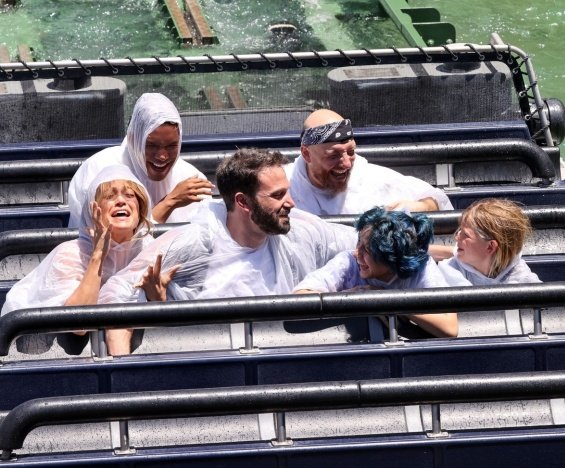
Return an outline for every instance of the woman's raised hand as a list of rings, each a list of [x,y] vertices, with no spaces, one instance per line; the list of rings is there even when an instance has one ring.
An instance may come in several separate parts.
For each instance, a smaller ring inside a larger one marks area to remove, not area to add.
[[[88,228],[93,244],[92,258],[96,257],[102,264],[109,250],[112,231],[112,224],[110,224],[106,227],[102,221],[102,213],[101,209],[97,203],[94,200],[91,204],[93,227]]]

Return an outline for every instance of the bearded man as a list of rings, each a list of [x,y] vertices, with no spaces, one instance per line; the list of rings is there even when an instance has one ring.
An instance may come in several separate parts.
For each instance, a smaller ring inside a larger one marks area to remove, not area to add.
[[[313,215],[297,209],[289,192],[289,183],[282,166],[289,161],[279,152],[244,147],[222,161],[216,172],[217,186],[223,200],[206,200],[200,203],[199,209],[190,224],[173,229],[158,238],[144,250],[123,270],[109,279],[100,292],[99,303],[120,303],[144,300],[189,300],[193,299],[288,294],[308,273],[321,267],[342,250],[354,250],[357,240],[356,232],[352,227],[329,223]],[[108,330],[106,336],[111,354],[127,354],[130,350],[131,330]]]
[[[306,118],[301,138],[301,155],[293,163],[286,166],[285,170],[290,183],[290,191],[297,208],[319,215],[358,214],[377,206],[383,206],[389,210],[403,210],[413,212],[443,210],[452,210],[453,206],[443,191],[417,178],[403,175],[391,169],[369,163],[366,159],[356,153],[356,143],[354,139],[351,121],[328,109],[320,109],[312,113]]]

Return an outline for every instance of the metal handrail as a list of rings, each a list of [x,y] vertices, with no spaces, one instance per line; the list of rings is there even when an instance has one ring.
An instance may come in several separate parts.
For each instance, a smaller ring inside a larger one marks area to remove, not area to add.
[[[247,297],[204,300],[95,305],[87,306],[35,308],[16,310],[0,317],[0,356],[8,355],[11,342],[19,336],[32,333],[49,333],[73,331],[78,329],[90,331],[100,329],[162,327],[209,324],[321,318],[334,318],[477,311],[561,306],[565,304],[565,282],[545,283],[401,290],[363,291],[359,292]]]
[[[548,154],[532,141],[517,139],[487,139],[483,140],[471,140],[417,143],[406,143],[358,146],[359,153],[368,159],[370,163],[391,167],[410,165],[449,164],[469,162],[504,161],[521,161],[529,167],[533,176],[540,179],[543,185],[549,185],[556,177],[555,167]],[[51,159],[0,161],[0,183],[9,183],[70,180],[86,158],[69,158],[67,159]],[[216,152],[180,155],[183,160],[190,163],[205,173],[214,173],[221,160],[233,151]],[[281,151],[292,158],[299,155],[298,148],[294,150]]]
[[[43,228],[39,229],[15,230],[0,232],[0,260],[12,255],[23,254],[34,254],[47,253],[61,243],[78,237],[78,229],[70,228]],[[523,207],[524,213],[528,216],[534,229],[565,228],[565,207],[554,206]],[[433,221],[434,235],[449,235],[454,233],[457,228],[459,219],[461,215],[461,210],[430,212],[424,213]],[[330,215],[321,217],[330,222],[353,226],[359,215]],[[167,223],[153,226],[152,234],[156,237],[171,229],[182,225],[178,223]]]
[[[519,48],[492,40],[494,44],[486,45],[462,44],[452,44],[448,46],[350,50],[268,53],[218,55],[138,58],[83,60],[76,59],[55,61],[22,62],[12,62],[0,63],[0,81],[31,80],[40,78],[73,79],[94,76],[113,76],[163,73],[165,66],[168,73],[213,73],[280,68],[296,68],[298,61],[301,68],[348,66],[400,63],[421,63],[423,59],[427,62],[438,63],[449,61],[468,62],[490,60],[506,62],[517,76],[521,73],[520,68],[524,63],[530,85],[525,89],[531,89],[536,109],[542,109],[544,104],[540,94],[536,76],[530,57]],[[547,117],[542,111],[539,116],[547,146],[555,146],[552,137]],[[518,81],[520,88],[519,93],[523,93],[525,85],[520,77]],[[515,61],[515,54],[523,61],[520,65]],[[522,113],[529,111],[522,107]]]
[[[561,371],[398,378],[358,381],[340,381],[312,383],[268,385],[206,389],[155,391],[42,398],[24,402],[10,411],[0,426],[0,447],[3,459],[9,459],[12,450],[21,448],[28,433],[34,428],[47,425],[77,423],[187,417],[289,411],[306,411],[330,409],[425,404],[472,402],[564,397],[565,391],[565,372]]]

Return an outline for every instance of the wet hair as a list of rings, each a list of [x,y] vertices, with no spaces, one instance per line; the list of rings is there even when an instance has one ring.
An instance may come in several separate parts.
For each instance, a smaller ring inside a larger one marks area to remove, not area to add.
[[[426,215],[418,214],[411,216],[401,211],[387,211],[379,206],[363,213],[356,222],[355,227],[359,233],[369,231],[366,248],[375,262],[384,263],[400,278],[408,278],[424,269],[429,258],[428,247],[433,240],[433,228],[432,221]]]
[[[495,277],[510,264],[513,259],[521,252],[526,238],[533,232],[529,219],[518,204],[509,200],[490,198],[476,201],[463,211],[460,224],[464,223],[474,230],[479,236],[486,240],[497,240],[498,247],[492,260],[488,273],[488,277]]]
[[[241,148],[230,157],[225,158],[219,165],[216,171],[216,184],[221,195],[226,205],[228,211],[232,211],[235,205],[235,195],[239,192],[254,198],[258,190],[259,186],[258,174],[262,169],[273,167],[280,167],[290,161],[281,152],[256,148]]]
[[[143,187],[133,181],[128,180],[124,180],[125,186],[133,191],[137,199],[139,207],[139,221],[135,231],[138,232],[144,225],[146,229],[145,235],[149,234],[153,226],[152,222],[147,218],[146,213],[148,213],[149,207],[149,200]],[[99,184],[96,190],[95,196],[95,200],[99,205],[103,196],[107,191],[111,189],[111,185],[113,181],[107,181]],[[121,180],[120,178],[115,180]]]

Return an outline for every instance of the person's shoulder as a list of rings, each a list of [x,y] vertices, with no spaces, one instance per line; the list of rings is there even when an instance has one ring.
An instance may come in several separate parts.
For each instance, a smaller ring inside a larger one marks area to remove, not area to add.
[[[177,179],[184,179],[190,177],[197,176],[204,179],[207,179],[206,175],[190,163],[184,160],[179,156],[179,157],[175,164],[173,168],[173,173]]]
[[[365,174],[368,175],[374,176],[375,174],[382,177],[384,175],[391,177],[391,176],[404,178],[406,176],[399,172],[393,169],[387,167],[372,163],[369,162],[364,158],[361,159],[364,160],[364,164],[360,165],[359,169],[362,169]],[[360,158],[357,156],[355,164],[357,165]]]
[[[77,172],[84,174],[93,172],[97,173],[106,166],[118,164],[122,164],[122,163],[119,157],[120,153],[120,146],[112,146],[99,151],[91,156],[84,160]]]
[[[297,161],[299,160],[300,156],[297,157],[289,160],[290,161],[282,166],[289,179],[295,170],[297,165]]]
[[[520,257],[513,262],[513,265],[500,275],[502,277],[501,282],[509,284],[512,283],[538,283],[542,282],[536,273],[534,273],[524,259]]]

